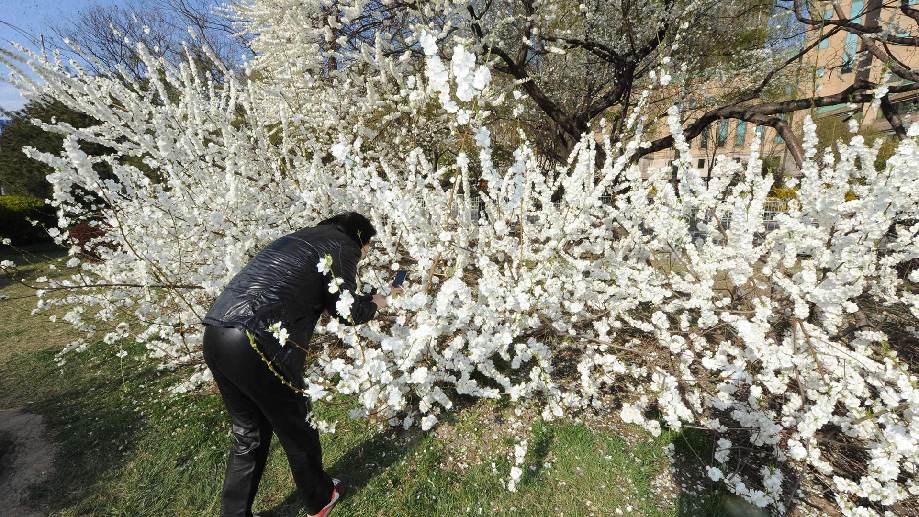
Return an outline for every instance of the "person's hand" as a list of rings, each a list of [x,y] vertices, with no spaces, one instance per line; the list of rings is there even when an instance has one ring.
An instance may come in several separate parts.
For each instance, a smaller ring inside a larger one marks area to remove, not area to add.
[[[385,296],[377,294],[373,294],[372,299],[373,303],[379,308],[377,309],[382,309],[388,307],[388,303]]]

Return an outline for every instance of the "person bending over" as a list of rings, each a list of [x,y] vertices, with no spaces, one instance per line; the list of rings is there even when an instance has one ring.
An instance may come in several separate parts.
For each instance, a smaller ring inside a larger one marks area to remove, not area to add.
[[[305,348],[322,313],[326,312],[351,325],[362,324],[372,319],[378,310],[387,306],[386,298],[378,294],[360,295],[355,294],[357,263],[366,252],[376,232],[368,218],[350,211],[328,219],[313,227],[305,228],[279,238],[260,251],[227,285],[204,318],[203,353],[231,419],[233,442],[230,450],[221,499],[221,516],[226,517],[252,517],[252,505],[267,459],[272,432],[277,435],[287,456],[294,480],[307,512],[313,517],[326,517],[343,493],[343,485],[324,471],[318,431],[306,420],[311,408],[308,399],[302,395]],[[339,298],[346,291],[354,297],[349,314],[340,315],[335,308]],[[289,334],[288,343],[280,343],[269,327],[279,322]],[[332,259],[329,271],[320,272],[319,262],[326,264],[328,256]],[[253,333],[256,350],[250,343],[247,333]],[[330,282],[341,284],[330,294]]]

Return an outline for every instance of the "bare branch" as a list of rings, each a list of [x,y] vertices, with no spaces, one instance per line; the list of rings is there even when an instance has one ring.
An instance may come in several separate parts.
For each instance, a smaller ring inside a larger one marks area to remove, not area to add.
[[[878,39],[894,45],[911,46],[919,46],[919,38],[900,36],[886,33],[882,27],[878,26],[871,27],[857,22],[857,18],[864,16],[868,17],[883,8],[883,4],[879,2],[874,6],[870,6],[865,9],[854,18],[848,18],[842,11],[841,7],[834,3],[836,13],[839,19],[825,19],[816,20],[804,15],[801,0],[794,0],[794,10],[796,18],[800,23],[815,27],[821,27],[827,25],[838,26],[849,32],[860,35],[871,35]]]
[[[856,83],[839,93],[825,96],[764,103],[747,107],[727,106],[710,111],[702,115],[684,129],[684,135],[688,140],[697,136],[715,121],[725,119],[735,119],[770,126],[776,129],[781,135],[787,122],[780,118],[771,116],[815,108],[846,103],[863,103],[872,101],[874,97],[873,89],[877,86],[871,83]],[[639,148],[634,158],[636,160],[651,153],[673,147],[673,136],[669,135],[650,142],[649,146]],[[898,93],[912,91],[919,91],[919,83],[891,86],[888,93]],[[794,145],[795,139],[787,138],[783,135],[784,139]]]
[[[881,105],[880,103],[881,110],[885,118],[891,126],[900,141],[907,138],[907,133],[903,125],[902,120],[890,100],[888,95],[881,98]]]
[[[915,21],[919,26],[919,10],[910,7],[910,0],[900,0],[900,11],[905,15],[909,17]]]

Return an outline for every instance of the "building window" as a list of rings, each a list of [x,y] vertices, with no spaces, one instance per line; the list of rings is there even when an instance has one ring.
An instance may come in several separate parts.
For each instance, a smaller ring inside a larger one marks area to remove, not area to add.
[[[706,167],[706,159],[698,159],[697,164],[697,168],[700,169],[705,169]]]
[[[725,145],[728,138],[729,128],[729,120],[721,120],[719,124],[716,143],[718,147]]]
[[[848,33],[845,39],[843,56],[841,69],[842,73],[850,73],[853,69],[857,51],[858,37],[855,33]],[[850,18],[857,23],[863,23],[864,0],[853,0],[851,4]]]
[[[852,0],[851,7],[850,18],[856,19],[854,21],[858,23],[863,23],[864,0]]]
[[[746,121],[738,121],[735,136],[734,144],[739,147],[745,145]]]
[[[700,145],[700,149],[707,149],[709,140],[711,135],[710,127],[706,127],[703,131],[701,137]]]
[[[889,34],[895,34],[899,37],[909,37],[910,35],[909,30],[905,28],[900,26],[897,22],[897,17],[893,16],[888,20],[886,25],[886,29]]]
[[[824,37],[819,43],[818,46],[819,49],[825,49],[829,48],[829,38]],[[823,17],[824,20],[828,20],[832,18],[833,10],[829,8],[825,10]],[[821,38],[823,35],[821,32]]]
[[[858,36],[853,33],[848,33],[845,40],[845,45],[842,60],[841,73],[850,73],[853,69],[857,48]]]

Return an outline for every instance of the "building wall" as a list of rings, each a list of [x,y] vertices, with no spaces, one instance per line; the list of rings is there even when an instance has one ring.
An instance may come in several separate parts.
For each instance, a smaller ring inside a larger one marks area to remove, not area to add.
[[[750,158],[751,145],[757,132],[760,136],[761,146],[761,154],[774,162],[785,163],[787,151],[781,137],[771,128],[735,120],[724,120],[711,125],[707,131],[690,141],[690,164],[704,177],[708,177],[718,156],[736,160],[745,165]],[[640,167],[644,174],[651,170],[667,167],[676,154],[674,150],[666,150],[641,158]]]

